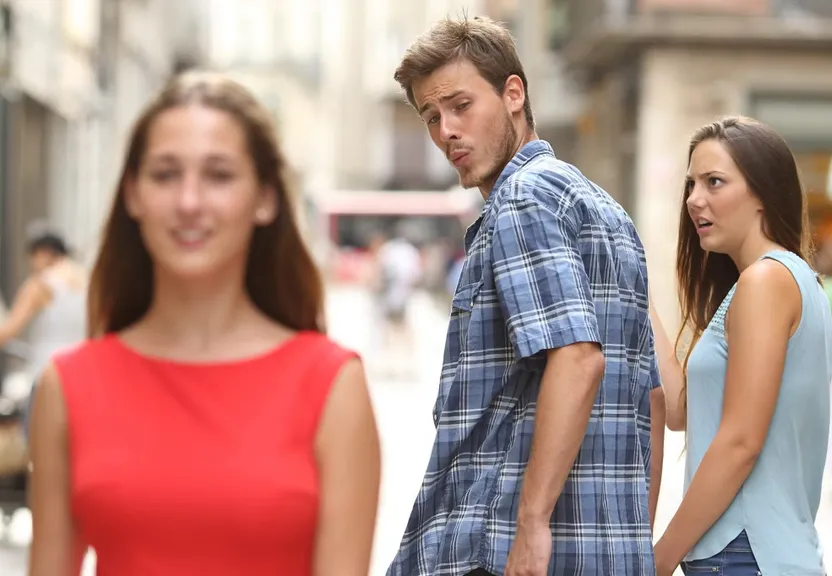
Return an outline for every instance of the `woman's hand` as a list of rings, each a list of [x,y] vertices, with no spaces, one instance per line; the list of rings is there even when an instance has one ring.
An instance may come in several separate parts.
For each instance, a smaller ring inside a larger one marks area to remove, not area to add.
[[[665,542],[660,539],[654,547],[654,555],[656,567],[656,576],[672,576],[680,564],[682,560],[673,554],[669,547],[665,546]]]

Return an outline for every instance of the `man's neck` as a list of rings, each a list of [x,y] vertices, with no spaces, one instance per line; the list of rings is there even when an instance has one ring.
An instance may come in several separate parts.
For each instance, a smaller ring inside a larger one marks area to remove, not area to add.
[[[505,168],[526,144],[540,138],[533,129],[527,129],[519,133],[518,141],[515,146],[513,154],[509,160],[500,170],[495,178],[485,183],[478,188],[484,200],[487,200],[493,190],[493,188]]]

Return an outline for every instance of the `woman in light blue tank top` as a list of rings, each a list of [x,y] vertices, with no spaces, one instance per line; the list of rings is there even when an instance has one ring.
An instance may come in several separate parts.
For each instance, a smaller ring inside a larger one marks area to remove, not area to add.
[[[658,576],[669,576],[680,563],[686,574],[715,573],[730,576],[784,576],[825,575],[822,552],[814,523],[819,504],[829,429],[830,383],[832,376],[832,313],[818,277],[806,261],[805,203],[795,162],[786,142],[771,128],[749,118],[728,118],[701,128],[692,139],[679,231],[677,269],[684,326],[693,333],[693,342],[682,366],[657,317],[651,309],[670,429],[686,431],[685,495],[680,506],[655,549]]]

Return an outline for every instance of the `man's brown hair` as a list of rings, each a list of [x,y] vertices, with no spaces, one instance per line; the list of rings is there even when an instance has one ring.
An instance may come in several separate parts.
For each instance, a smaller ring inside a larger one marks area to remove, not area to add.
[[[470,19],[466,17],[459,20],[443,19],[419,36],[408,49],[393,76],[405,92],[409,103],[417,109],[412,87],[414,82],[431,74],[440,68],[455,61],[466,60],[474,65],[485,80],[489,82],[498,94],[502,94],[507,79],[514,74],[522,80],[525,93],[524,113],[529,127],[534,128],[534,120],[528,92],[528,82],[518,55],[515,42],[507,28],[489,18],[477,17]]]

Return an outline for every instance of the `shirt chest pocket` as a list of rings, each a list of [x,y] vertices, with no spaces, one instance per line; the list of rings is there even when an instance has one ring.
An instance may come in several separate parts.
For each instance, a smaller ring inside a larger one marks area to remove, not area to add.
[[[475,316],[475,304],[483,282],[479,280],[460,286],[457,290],[452,302],[451,323],[458,349],[455,355],[460,356],[467,350],[481,342],[481,335],[477,335],[478,329],[476,325],[472,326],[472,320]]]
[[[434,424],[438,425],[440,415],[446,402],[454,389],[454,384],[471,365],[467,358],[470,351],[482,349],[482,337],[477,335],[479,328],[475,325],[472,333],[472,318],[475,314],[475,301],[482,285],[481,281],[464,283],[465,276],[463,276],[457,289],[452,302],[448,334],[446,342],[445,367],[450,362],[455,363],[455,370],[446,374],[444,368],[438,396],[434,408]]]

